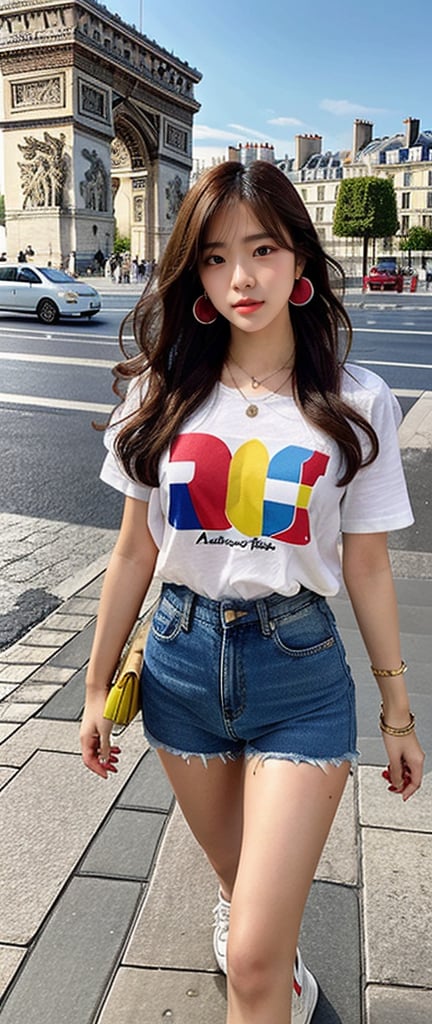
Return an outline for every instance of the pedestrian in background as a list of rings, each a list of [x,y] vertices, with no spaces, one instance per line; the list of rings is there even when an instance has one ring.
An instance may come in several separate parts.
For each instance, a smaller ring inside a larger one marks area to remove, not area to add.
[[[309,1024],[318,999],[318,983],[303,962],[297,944],[306,899],[351,766],[357,757],[354,684],[328,599],[338,591],[341,573],[338,543],[342,532],[342,573],[383,700],[379,722],[389,761],[386,777],[392,791],[406,800],[420,787],[423,761],[405,684],[395,596],[385,534],[413,522],[396,438],[401,409],[386,384],[376,374],[348,362],[339,342],[352,336],[348,315],[329,286],[329,261],[298,193],[282,172],[270,164],[226,162],[205,173],[185,197],[155,280],[138,304],[136,322],[142,356],[116,368],[121,379],[131,379],[125,403],[117,409],[107,433],[108,453],[101,478],[126,494],[121,530],[105,578],[87,681],[87,694],[81,734],[84,764],[104,778],[117,770],[119,751],[111,742],[103,705],[117,661],[154,573],[163,582],[146,649],[142,679],[144,732],[155,746],[189,826],[206,853],[219,884],[213,941],[217,963],[227,974],[227,1024]]]
[[[429,290],[429,287],[432,281],[432,260],[427,260],[426,263],[426,290]]]

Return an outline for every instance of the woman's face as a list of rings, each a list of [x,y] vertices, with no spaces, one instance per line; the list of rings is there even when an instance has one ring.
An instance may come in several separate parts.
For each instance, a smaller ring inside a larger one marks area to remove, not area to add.
[[[301,274],[302,266],[293,252],[280,246],[255,218],[247,204],[239,202],[235,210],[220,211],[211,221],[205,236],[198,269],[202,284],[214,306],[235,328],[248,333],[264,330],[273,325],[282,327],[290,325],[288,301],[297,277]],[[287,235],[287,245],[291,245],[291,239]]]

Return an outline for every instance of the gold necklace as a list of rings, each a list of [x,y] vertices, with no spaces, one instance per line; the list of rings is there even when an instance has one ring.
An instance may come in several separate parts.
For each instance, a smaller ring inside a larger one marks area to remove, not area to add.
[[[287,368],[287,362],[279,368],[273,371],[267,375],[263,378],[259,379],[252,375],[250,379],[251,387],[254,389],[256,389],[264,384],[268,380],[283,370]],[[230,357],[231,362],[245,374],[248,375],[244,369],[237,362],[230,353]]]
[[[253,418],[257,416],[259,412],[259,407],[255,403],[251,403],[249,398],[245,395],[243,391],[237,383],[227,362],[225,365],[233,384],[247,404],[245,414],[249,417]],[[267,395],[260,398],[259,402],[265,402],[279,392],[292,376],[292,371],[291,368],[289,372],[277,389],[275,389]]]

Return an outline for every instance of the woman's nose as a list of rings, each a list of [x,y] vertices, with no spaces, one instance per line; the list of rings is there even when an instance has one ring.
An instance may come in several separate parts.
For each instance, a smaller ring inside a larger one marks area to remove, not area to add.
[[[234,288],[241,289],[245,287],[251,287],[254,283],[254,277],[249,267],[245,263],[238,261],[233,269],[232,280],[232,285]]]

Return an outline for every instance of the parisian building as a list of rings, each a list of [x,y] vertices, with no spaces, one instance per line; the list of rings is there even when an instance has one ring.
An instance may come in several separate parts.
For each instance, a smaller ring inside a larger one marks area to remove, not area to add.
[[[418,119],[409,117],[403,122],[402,131],[394,135],[381,138],[373,138],[374,123],[360,118],[354,121],[351,149],[332,152],[323,150],[323,137],[319,134],[296,135],[294,157],[277,158],[273,146],[267,143],[246,143],[228,147],[227,159],[238,160],[245,165],[255,160],[264,159],[276,164],[289,178],[298,190],[318,231],[322,243],[327,252],[341,263],[348,277],[361,275],[363,244],[362,239],[340,238],[333,235],[333,217],[340,181],[347,177],[373,176],[391,178],[395,188],[399,225],[398,235],[393,238],[370,240],[370,264],[380,255],[397,255],[403,265],[409,260],[408,254],[399,250],[400,242],[412,227],[421,226],[432,230],[432,130],[422,130]],[[422,253],[411,253],[411,265],[421,268]],[[192,180],[196,179],[205,168],[196,164]]]
[[[400,256],[402,264],[409,256],[399,250],[400,241],[412,227],[419,226],[432,229],[432,130],[422,130],[418,118],[407,118],[403,123],[403,131],[392,136],[381,138],[373,138],[373,122],[360,119],[354,120],[352,148],[333,153],[323,152],[321,135],[297,135],[295,142],[295,154],[292,167],[287,167],[283,161],[278,163],[298,189],[308,209],[326,250],[343,264],[346,274],[357,275],[361,272],[362,239],[337,238],[333,234],[333,216],[340,180],[347,177],[373,176],[392,179],[394,184],[400,229],[397,237],[372,241],[370,257],[372,263],[379,255],[390,254]],[[411,253],[411,260],[415,266],[421,266],[421,253]]]

